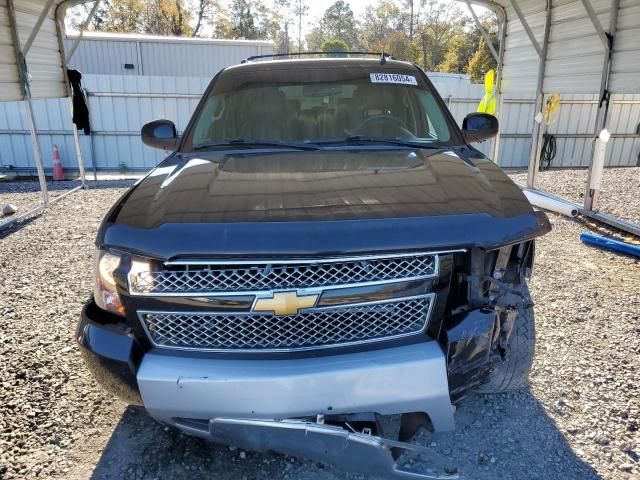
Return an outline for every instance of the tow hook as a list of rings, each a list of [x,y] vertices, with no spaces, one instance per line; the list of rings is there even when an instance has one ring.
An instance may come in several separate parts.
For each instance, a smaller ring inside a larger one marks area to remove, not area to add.
[[[215,418],[209,421],[209,432],[214,441],[231,444],[247,450],[260,451],[273,451],[293,456],[304,457],[316,461],[330,463],[345,471],[386,478],[430,480],[458,479],[457,470],[445,467],[445,459],[428,448],[373,435],[371,429],[365,427],[361,432],[350,431],[338,426],[323,423],[321,417],[315,422],[296,420],[267,420],[220,418]],[[428,458],[431,467],[424,471],[397,465],[392,454],[392,449],[399,449],[416,452]]]

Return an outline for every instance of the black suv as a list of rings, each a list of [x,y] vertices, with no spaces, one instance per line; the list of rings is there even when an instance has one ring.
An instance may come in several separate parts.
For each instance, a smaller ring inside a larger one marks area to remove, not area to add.
[[[407,474],[392,460],[421,425],[436,431],[453,429],[454,404],[470,391],[499,392],[525,385],[533,357],[534,321],[527,284],[534,258],[534,239],[551,229],[545,214],[535,213],[518,187],[492,162],[468,144],[496,135],[498,120],[484,113],[470,113],[459,129],[429,79],[416,65],[386,58],[323,58],[249,61],[216,74],[181,138],[172,122],[162,119],[143,126],[141,139],[148,145],[175,151],[119,199],[106,216],[97,238],[95,291],[82,313],[78,334],[88,364],[98,379],[127,402],[143,404],[151,416],[193,435],[254,450],[270,449],[336,463],[348,469],[391,476]]]

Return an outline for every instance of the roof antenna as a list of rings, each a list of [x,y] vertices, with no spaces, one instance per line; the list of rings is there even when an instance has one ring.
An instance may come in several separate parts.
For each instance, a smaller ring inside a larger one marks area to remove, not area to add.
[[[384,65],[387,61],[386,56],[384,50],[382,50],[380,61],[380,65]]]

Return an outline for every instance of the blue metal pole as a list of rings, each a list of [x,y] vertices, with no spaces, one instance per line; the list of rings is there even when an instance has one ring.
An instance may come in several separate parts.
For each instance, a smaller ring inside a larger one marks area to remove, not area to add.
[[[640,246],[608,238],[601,236],[585,232],[580,235],[580,239],[586,244],[594,246],[602,249],[609,250],[634,256],[640,258]]]

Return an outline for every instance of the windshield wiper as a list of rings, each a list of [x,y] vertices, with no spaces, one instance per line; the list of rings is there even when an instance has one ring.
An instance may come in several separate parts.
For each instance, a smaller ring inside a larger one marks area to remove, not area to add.
[[[246,140],[238,138],[225,141],[196,144],[192,146],[193,150],[197,151],[222,147],[252,148],[257,147],[272,147],[293,149],[300,150],[318,150],[318,147],[307,145],[294,144],[282,142],[254,140]]]
[[[358,135],[354,135],[338,140],[333,140],[312,142],[319,145],[332,145],[365,143],[406,146],[422,148],[443,148],[440,144],[430,141],[426,142],[406,140],[395,137],[369,137]]]

